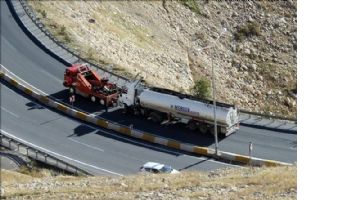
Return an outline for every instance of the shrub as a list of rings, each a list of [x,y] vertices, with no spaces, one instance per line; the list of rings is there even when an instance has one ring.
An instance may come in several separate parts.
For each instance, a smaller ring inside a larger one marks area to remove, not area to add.
[[[66,33],[66,27],[62,26],[61,27],[59,33],[61,35],[65,35]]]
[[[64,36],[64,40],[69,43],[71,42],[71,39],[68,34],[65,34]]]
[[[196,96],[205,99],[209,98],[211,95],[211,84],[209,80],[205,78],[203,78],[196,81],[194,87],[192,89],[192,93]]]
[[[257,22],[252,22],[240,28],[240,30],[236,33],[234,35],[236,39],[240,41],[241,40],[245,39],[247,37],[257,36],[261,35],[261,31],[260,26]]]
[[[193,12],[197,13],[198,14],[202,14],[200,9],[198,5],[195,0],[181,0],[182,4],[187,7]]]
[[[41,10],[40,12],[43,18],[46,18],[47,16],[47,15],[45,10]]]

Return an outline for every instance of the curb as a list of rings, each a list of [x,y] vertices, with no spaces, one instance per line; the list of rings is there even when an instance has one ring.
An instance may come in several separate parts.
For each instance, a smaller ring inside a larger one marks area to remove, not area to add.
[[[109,71],[82,58],[61,44],[54,38],[50,34],[49,32],[44,29],[44,25],[42,24],[31,10],[26,1],[6,0],[15,19],[24,31],[32,40],[49,54],[56,59],[68,66],[75,63],[83,61],[89,64],[93,68],[101,74],[106,74],[113,81],[120,82],[129,80],[127,78],[114,74]],[[250,126],[255,128],[273,130],[295,134],[297,134],[297,123],[296,119],[269,115],[253,112],[241,109],[241,124],[243,125]]]
[[[0,77],[9,83],[13,86],[22,91],[26,94],[38,100],[42,103],[46,105],[62,112],[68,115],[81,120],[87,122],[94,124],[103,128],[111,130],[116,132],[122,134],[143,140],[152,143],[158,144],[172,148],[209,157],[213,157],[219,159],[246,164],[251,164],[257,166],[270,166],[287,165],[291,164],[270,160],[265,160],[257,158],[240,155],[227,152],[219,151],[220,154],[217,157],[215,154],[215,150],[204,147],[196,146],[190,144],[184,143],[174,140],[158,137],[150,133],[145,132],[122,125],[97,117],[93,117],[84,112],[78,111],[66,105],[57,102],[47,96],[41,95],[27,87],[13,78],[9,76],[5,73],[1,71],[0,73]]]

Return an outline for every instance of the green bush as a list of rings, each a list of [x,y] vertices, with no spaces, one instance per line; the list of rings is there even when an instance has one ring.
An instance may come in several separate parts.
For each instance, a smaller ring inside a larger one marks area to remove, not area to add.
[[[43,18],[46,18],[47,16],[47,14],[45,10],[41,10],[40,12]]]
[[[247,37],[257,36],[261,35],[261,31],[260,26],[257,22],[252,22],[240,28],[240,30],[236,33],[234,35],[236,39],[240,41],[245,39]]]
[[[70,43],[72,41],[68,34],[65,34],[64,37],[65,42]]]
[[[61,27],[59,31],[59,34],[64,36],[66,33],[66,27],[62,26]]]
[[[209,98],[211,95],[211,84],[209,80],[205,78],[203,78],[196,81],[194,87],[192,89],[192,93],[196,96],[205,99]]]
[[[187,7],[193,12],[198,13],[196,14],[201,14],[201,11],[198,5],[195,0],[181,0],[182,4]]]

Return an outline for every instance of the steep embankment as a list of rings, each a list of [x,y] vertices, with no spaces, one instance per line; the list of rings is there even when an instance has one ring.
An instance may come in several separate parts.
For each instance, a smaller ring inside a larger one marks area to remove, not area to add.
[[[296,66],[297,38],[297,26],[296,1],[221,1],[188,1],[142,1],[138,2],[122,1],[28,1],[31,6],[37,11],[38,15],[54,35],[82,56],[108,67],[117,73],[133,76],[140,72],[149,84],[172,89],[188,93],[195,82],[203,77],[211,80],[211,61],[215,65],[217,96],[218,101],[234,103],[240,107],[255,111],[269,112],[296,117],[296,99],[291,93],[297,91],[297,70]],[[223,27],[227,28],[227,32],[219,39],[214,48],[198,51],[198,49],[212,45],[219,35]]]
[[[56,199],[163,199],[246,199],[250,200],[255,199],[297,199],[297,191],[296,167],[276,167],[274,168],[259,168],[223,169],[207,173],[197,172],[186,172],[176,175],[154,175],[156,174],[130,176],[126,177],[88,177],[52,176],[48,173],[42,173],[37,172],[35,177],[5,170],[1,170],[2,185],[1,185],[4,198],[15,198]]]

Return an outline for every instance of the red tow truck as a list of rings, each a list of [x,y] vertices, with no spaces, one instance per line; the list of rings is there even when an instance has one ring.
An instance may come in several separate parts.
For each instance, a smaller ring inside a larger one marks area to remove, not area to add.
[[[113,106],[117,106],[117,102],[119,93],[117,85],[109,82],[107,78],[102,78],[94,71],[90,69],[86,63],[82,63],[78,64],[75,64],[65,70],[63,85],[68,88],[70,93],[74,94],[78,94],[84,97],[89,98],[93,102],[98,102],[102,105],[107,107],[112,105]]]

